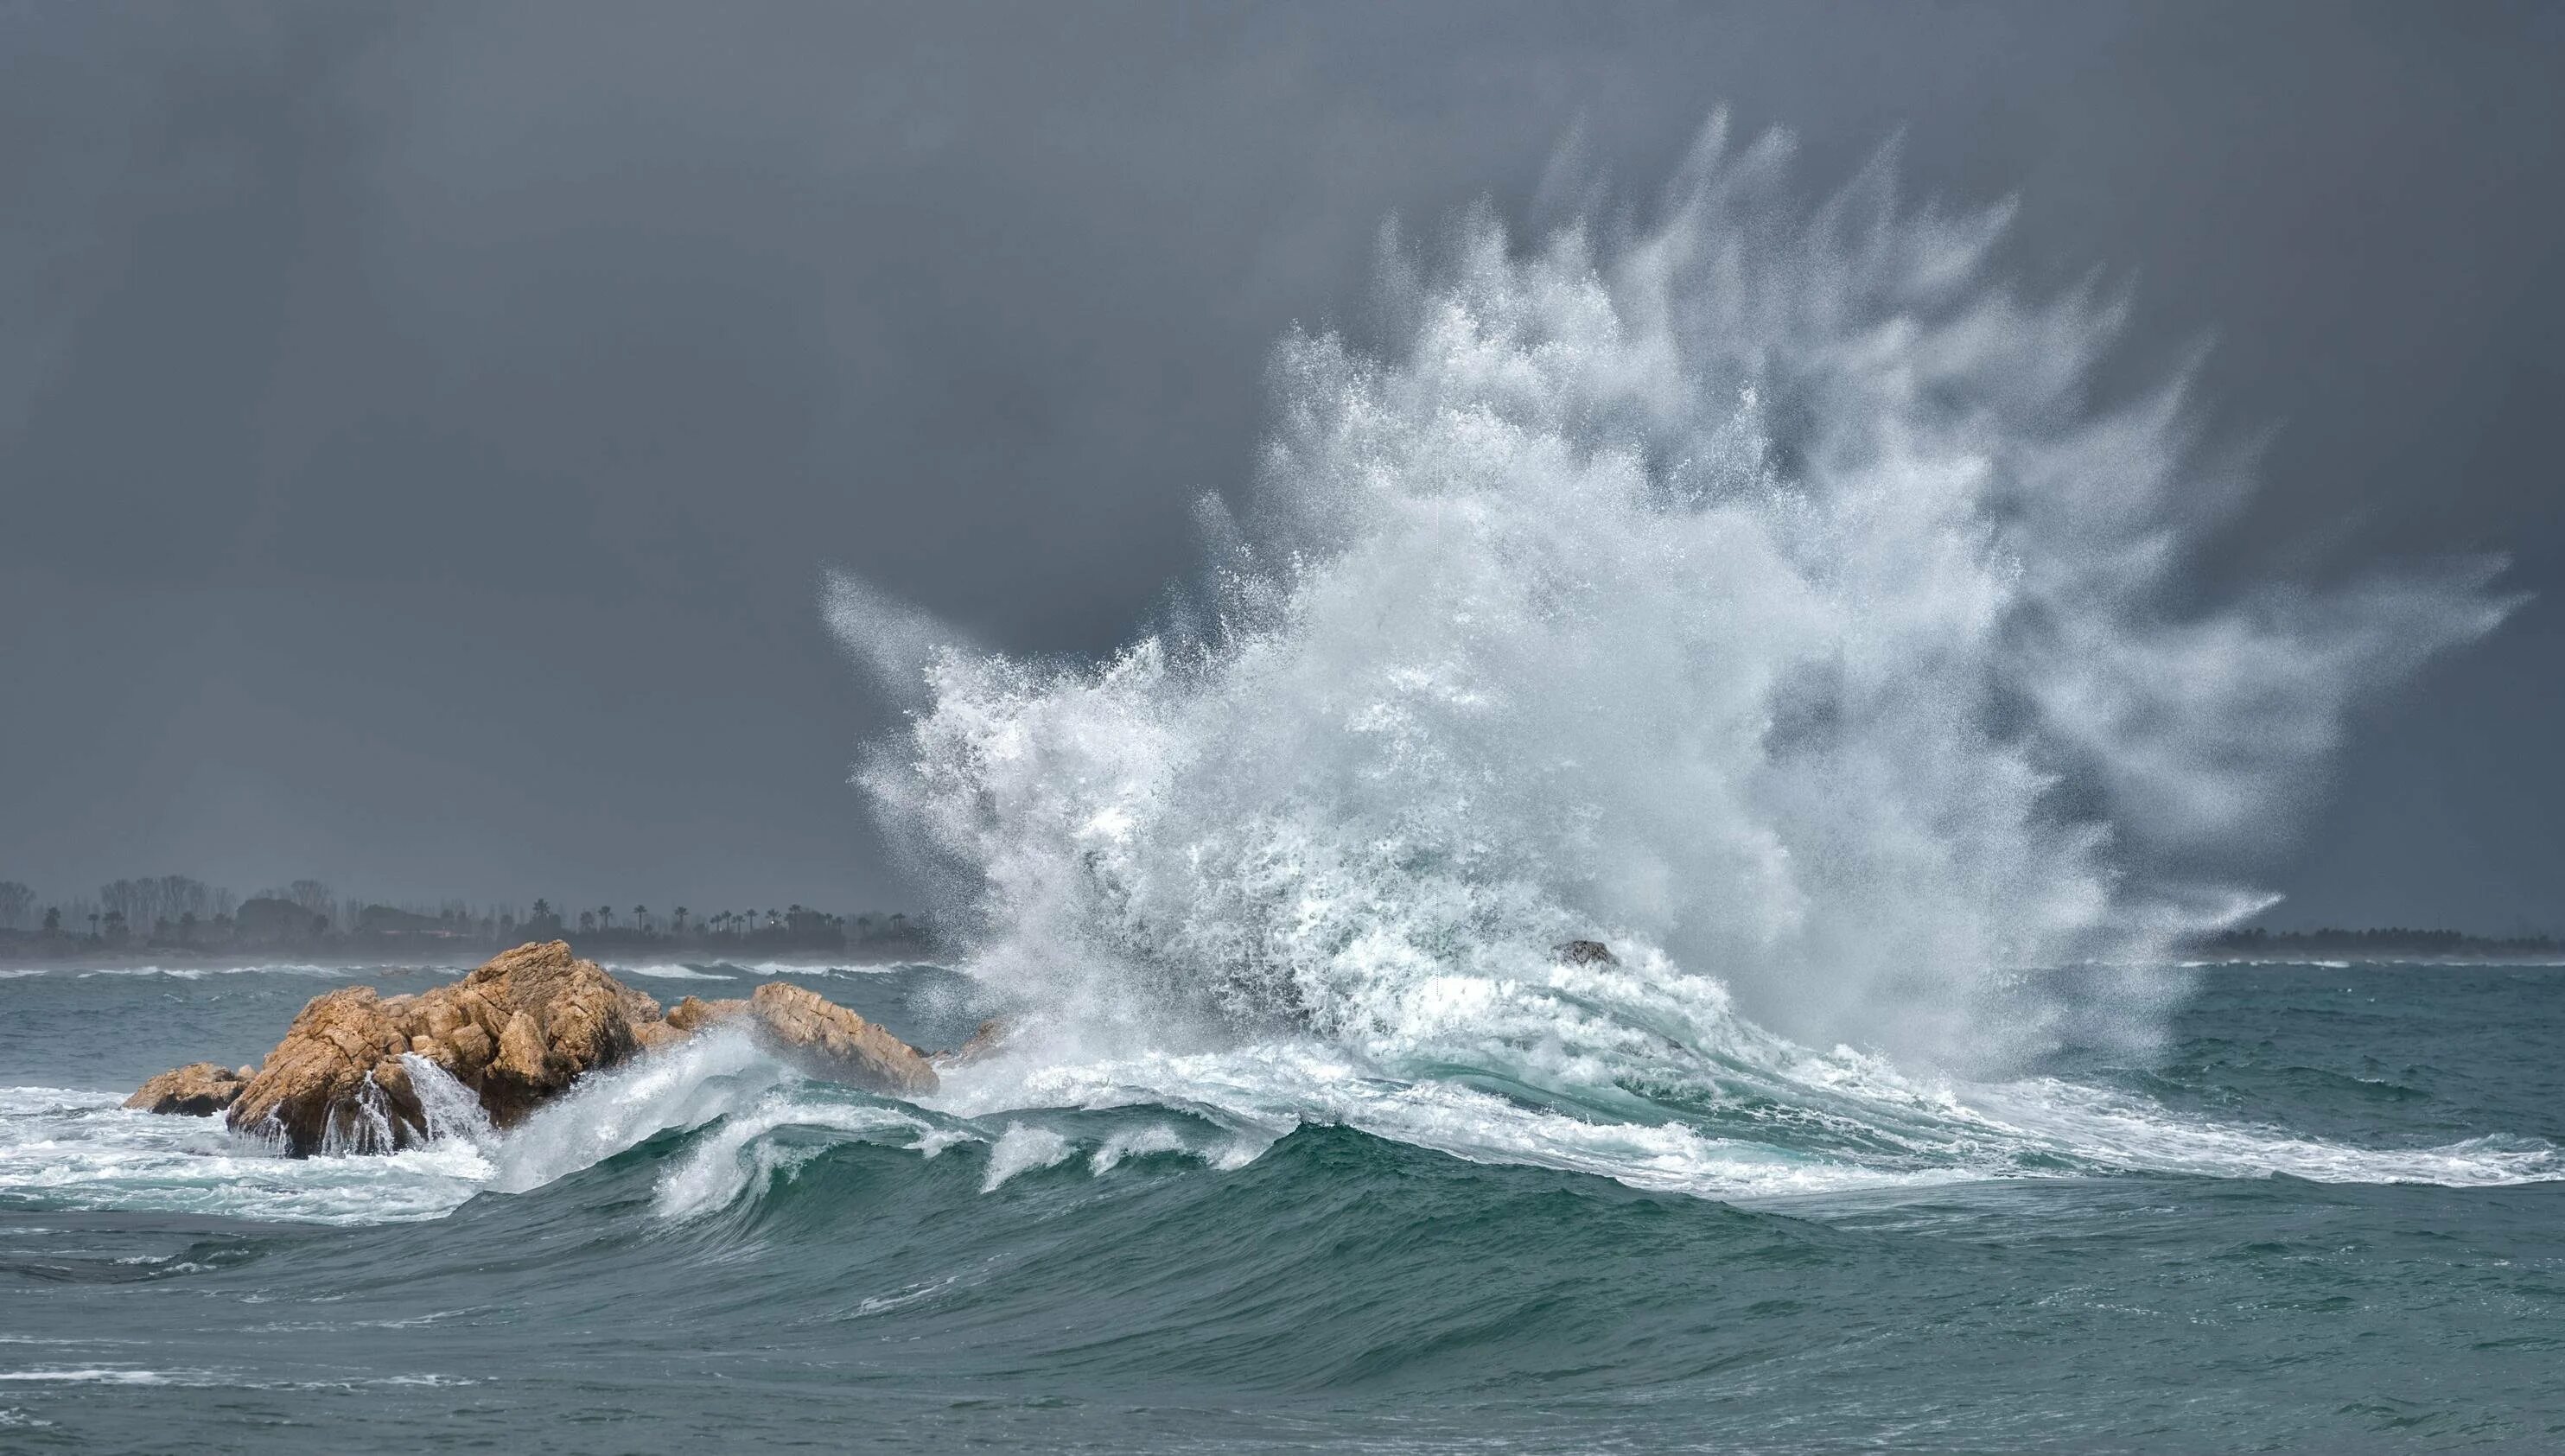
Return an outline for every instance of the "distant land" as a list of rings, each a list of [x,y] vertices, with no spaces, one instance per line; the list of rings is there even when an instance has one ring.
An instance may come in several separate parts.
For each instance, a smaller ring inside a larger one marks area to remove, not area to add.
[[[114,881],[92,895],[46,898],[19,881],[0,880],[0,960],[130,962],[143,959],[230,960],[290,953],[367,963],[485,956],[530,940],[567,939],[587,955],[801,959],[838,958],[872,963],[935,958],[950,948],[935,923],[900,911],[830,913],[797,903],[765,908],[698,910],[684,905],[558,907],[542,897],[523,910],[508,904],[394,904],[336,894],[328,883],[310,878],[243,897],[184,875]],[[2445,928],[2235,930],[2196,938],[2176,950],[2183,958],[2206,961],[2366,961],[2437,962],[2565,960],[2565,942],[2544,933],[2492,938]]]
[[[2336,960],[2418,962],[2565,959],[2565,944],[2548,934],[2489,938],[2453,930],[2395,927],[2380,929],[2323,928],[2300,931],[2274,931],[2258,928],[2230,930],[2194,941],[2188,949],[2199,958],[2213,960]]]
[[[928,958],[941,948],[935,928],[926,918],[892,910],[837,914],[803,905],[701,911],[684,905],[558,907],[539,897],[527,908],[449,900],[437,905],[380,903],[356,896],[342,897],[321,880],[301,880],[246,897],[186,876],[116,880],[95,894],[47,899],[19,881],[0,880],[0,959],[61,961],[223,960],[291,954],[369,962],[435,958],[479,958],[528,941],[568,939],[586,955],[794,959],[839,958],[875,962]]]

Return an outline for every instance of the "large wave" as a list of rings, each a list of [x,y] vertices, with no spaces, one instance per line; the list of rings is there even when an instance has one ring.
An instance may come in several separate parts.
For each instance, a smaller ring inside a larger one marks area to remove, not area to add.
[[[653,1168],[656,1212],[685,1220],[755,1200],[842,1143],[964,1154],[979,1189],[1155,1159],[1234,1169],[1314,1121],[1474,1159],[1592,1172],[1643,1188],[1747,1199],[2025,1176],[2137,1172],[2478,1185],[2565,1176],[2553,1145],[2495,1133],[2426,1147],[2448,1123],[2366,1147],[2158,1101],[2102,1064],[2036,1065],[2053,1046],[2143,1047],[2187,986],[2166,945],[2265,902],[2224,875],[2288,823],[2358,697],[2500,616],[2481,564],[2317,590],[2279,585],[2206,605],[2186,567],[2244,489],[2239,474],[2195,450],[2178,379],[2114,404],[2091,388],[2122,312],[2092,290],[2028,301],[1994,275],[2003,209],[1957,215],[1897,204],[1884,162],[1821,205],[1795,200],[1778,136],[1736,150],[1714,122],[1642,227],[1573,217],[1526,241],[1478,213],[1435,255],[1385,247],[1381,350],[1296,332],[1275,354],[1275,426],[1249,497],[1202,507],[1211,563],[1165,625],[1099,664],[1034,661],[983,650],[851,578],[832,582],[829,616],[857,653],[917,699],[908,732],[873,749],[861,777],[887,824],[968,898],[968,973],[1023,1012],[999,1056],[955,1069],[921,1106],[807,1083],[741,1037],[716,1035],[601,1076],[503,1135],[446,1097],[434,1143],[390,1156],[285,1159],[202,1121],[120,1110],[117,1093],[20,1087],[0,1097],[0,1200],[345,1222],[436,1217],[484,1190],[532,1191],[611,1160]],[[881,977],[898,1015],[978,1016],[979,998]],[[781,967],[631,966],[660,979],[743,979]],[[1610,959],[1555,954],[1567,939],[1605,941]]]
[[[894,831],[972,890],[973,971],[1116,1043],[1287,1026],[1389,1067],[1486,1064],[1555,1087],[1612,1079],[1635,1048],[1670,1037],[1733,1058],[1764,1027],[1817,1047],[1847,1042],[1915,1064],[1985,1071],[2043,1050],[2063,1012],[2020,968],[2143,959],[2268,902],[2220,876],[2289,821],[2358,696],[2498,620],[2482,563],[2320,590],[2280,584],[2205,605],[2186,568],[2247,485],[2238,467],[2197,448],[2181,377],[2113,403],[2092,386],[2124,312],[2091,287],[2034,301],[1994,276],[2007,211],[1901,206],[1885,158],[1821,205],[1795,198],[1783,135],[1737,148],[1716,119],[1642,226],[1607,229],[1588,213],[1521,240],[1482,209],[1436,257],[1385,245],[1381,351],[1294,331],[1273,359],[1274,428],[1244,508],[1203,503],[1211,564],[1170,622],[1097,665],[1065,665],[971,649],[849,577],[831,580],[829,616],[857,654],[921,696],[907,734],[873,752],[859,778]],[[2165,980],[2083,976],[2078,1036],[2151,1036]],[[1608,942],[1617,967],[1554,966],[1551,946],[1572,937]]]

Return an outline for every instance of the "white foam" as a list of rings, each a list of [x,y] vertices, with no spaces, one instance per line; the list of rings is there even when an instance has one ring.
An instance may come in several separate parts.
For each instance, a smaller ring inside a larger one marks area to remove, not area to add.
[[[2480,1137],[2436,1146],[2396,1149],[2365,1148],[2297,1135],[2282,1129],[2241,1125],[2177,1114],[2144,1099],[2047,1078],[1969,1090],[1964,1112],[1989,1130],[2101,1167],[2224,1177],[2292,1176],[2319,1182],[2428,1184],[2452,1187],[2491,1186],[2565,1179],[2565,1161],[2551,1145],[2520,1138]]]
[[[2008,968],[2108,958],[2143,961],[2262,904],[2258,894],[2168,867],[2234,864],[2290,815],[2361,694],[2500,619],[2486,566],[2203,602],[2181,568],[2248,483],[2205,466],[2177,379],[2150,393],[2096,389],[2122,319],[2091,292],[2031,301],[1993,271],[2007,214],[1904,209],[1883,166],[1820,206],[1793,196],[1783,138],[1735,147],[1721,122],[1708,130],[1653,214],[1620,228],[1577,217],[1533,240],[1474,218],[1440,259],[1391,265],[1383,351],[1295,333],[1278,349],[1273,422],[1246,510],[1204,503],[1205,573],[1169,625],[1092,664],[981,651],[849,578],[831,583],[826,610],[853,653],[916,701],[904,733],[871,749],[862,780],[888,822],[975,874],[987,936],[964,968],[1060,1021],[1184,1042],[1184,1023],[1301,1031],[1395,1077],[1443,1058],[1558,1090],[1601,1089],[1669,1015],[1697,1023],[1715,986],[1770,1034],[1990,1076],[2051,1048],[2068,1008]],[[2093,976],[2078,990],[2078,1036],[2143,1050],[2161,1030],[2168,992],[2142,976]],[[1623,963],[1599,1008],[1550,974],[1553,944],[1602,938]],[[1708,1063],[1759,1055],[1745,1022],[1665,1032]]]
[[[797,976],[873,976],[889,974],[913,968],[917,962],[888,962],[825,964],[762,961],[740,967],[756,976],[767,978],[789,978]]]
[[[1139,1151],[1190,1151],[1219,1167],[1242,1166],[1297,1125],[1334,1124],[1468,1159],[1595,1174],[1638,1188],[1744,1202],[1972,1181],[2154,1172],[2222,1177],[2298,1176],[2314,1180],[2481,1186],[2565,1178],[2565,1158],[2542,1141],[2488,1137],[2424,1148],[2368,1148],[2175,1113],[2143,1098],[2047,1079],[1979,1084],[1907,1077],[1882,1059],[1843,1047],[1822,1054],[1731,1025],[1715,1059],[1699,1057],[1657,1032],[1610,1037],[1561,1018],[1551,1044],[1526,1048],[1499,1034],[1466,1055],[1449,1039],[1428,1048],[1433,1067],[1471,1066],[1521,1088],[1558,1087],[1558,1106],[1463,1083],[1447,1073],[1420,1077],[1309,1038],[1191,1053],[1138,1052],[1100,1059],[1062,1058],[1037,1038],[950,1075],[932,1105],[985,1123],[1016,1109],[1178,1107],[1229,1129],[1225,1143],[1194,1149],[1163,1125],[1114,1134],[1091,1156],[1098,1173]],[[1011,1177],[1031,1149],[1067,1154],[1047,1135],[991,1165]],[[1620,1092],[1626,1085],[1679,1096],[1680,1107]],[[1698,1037],[1702,1029],[1660,1015],[1655,1022]],[[1591,993],[1592,976],[1564,973]]]
[[[152,965],[75,968],[78,977],[156,977],[191,981],[214,977],[242,975],[280,975],[340,978],[381,975],[388,972],[459,973],[463,967],[350,966],[292,963],[246,963],[242,964]]]
[[[132,1367],[80,1367],[76,1368],[45,1368],[21,1370],[0,1370],[0,1381],[73,1384],[86,1383],[135,1385],[198,1384],[212,1383],[216,1377],[211,1371],[185,1371],[171,1372]]]
[[[587,1167],[666,1129],[699,1127],[797,1079],[735,1031],[718,1031],[583,1083],[506,1134],[492,1133],[474,1098],[431,1064],[408,1058],[434,1140],[393,1153],[347,1151],[295,1159],[261,1138],[232,1133],[221,1118],[156,1115],[123,1108],[115,1093],[39,1087],[0,1088],[0,1192],[78,1208],[182,1212],[331,1224],[363,1224],[439,1217],[482,1191],[524,1192]]]
[[[790,1176],[820,1149],[807,1143],[786,1147],[771,1136],[782,1129],[860,1136],[897,1129],[928,1131],[928,1124],[918,1117],[878,1105],[826,1103],[772,1093],[763,1106],[730,1116],[659,1180],[653,1208],[662,1218],[685,1219],[727,1207],[749,1193],[770,1187],[778,1176]]]
[[[738,977],[701,968],[676,963],[612,964],[607,968],[617,974],[664,980],[720,982],[734,981]]]
[[[476,1384],[474,1379],[429,1372],[384,1376],[364,1376],[330,1379],[278,1380],[245,1375],[235,1371],[195,1368],[162,1370],[128,1366],[88,1366],[0,1370],[0,1381],[40,1384],[96,1384],[141,1386],[167,1386],[258,1389],[357,1389],[376,1386],[447,1386]]]
[[[1112,1134],[1090,1154],[1089,1163],[1092,1172],[1099,1176],[1111,1170],[1127,1157],[1172,1153],[1189,1153],[1195,1151],[1174,1127],[1163,1124],[1152,1124],[1139,1130]]]
[[[713,1029],[680,1045],[577,1085],[570,1092],[539,1109],[500,1141],[492,1186],[500,1191],[523,1192],[591,1166],[661,1132],[699,1127],[731,1112],[754,1105],[772,1090],[797,1078],[759,1049],[744,1031],[728,1027]]]
[[[1055,1166],[1071,1156],[1072,1146],[1065,1136],[1050,1129],[1019,1123],[1010,1123],[992,1147],[989,1164],[982,1185],[982,1192],[992,1192],[1022,1173]]]
[[[403,1062],[420,1104],[425,1134],[431,1139],[463,1139],[486,1149],[496,1142],[496,1132],[477,1094],[433,1062],[416,1054],[403,1054]]]

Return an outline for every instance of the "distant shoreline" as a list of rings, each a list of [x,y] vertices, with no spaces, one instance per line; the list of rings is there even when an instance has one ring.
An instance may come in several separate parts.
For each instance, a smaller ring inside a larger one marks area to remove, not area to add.
[[[65,969],[220,969],[299,964],[354,969],[471,968],[522,942],[494,943],[466,937],[365,938],[346,937],[255,946],[98,945],[84,936],[0,938],[0,964]],[[784,944],[717,944],[573,934],[550,937],[568,940],[579,955],[610,966],[642,964],[847,966],[934,962],[943,948],[920,937],[861,939],[836,947]]]
[[[2352,955],[2234,954],[2186,954],[2174,965],[2202,969],[2257,968],[2292,969],[2398,966],[2421,968],[2565,968],[2565,953],[2552,953],[2544,956],[2509,953],[2428,956],[2365,953]]]
[[[2385,963],[2431,965],[2565,963],[2565,943],[2547,935],[2479,936],[2457,931],[2395,927],[2357,930],[2322,927],[2313,930],[2276,932],[2258,928],[2227,931],[2194,940],[2175,952],[2184,960],[2205,963]]]
[[[352,970],[469,969],[522,942],[493,943],[470,937],[339,937],[259,946],[101,945],[86,937],[10,936],[0,931],[0,966],[41,970],[215,970],[297,965]],[[948,963],[952,948],[922,936],[867,938],[836,947],[787,944],[719,944],[612,933],[583,936],[575,932],[563,935],[581,956],[611,966],[869,966]],[[2351,947],[2311,946],[2274,936],[2255,946],[2213,944],[2176,948],[2160,961],[2082,963],[2185,968],[2325,968],[2361,966],[2565,968],[2565,946],[2467,937],[2462,949],[2422,951],[2375,943]]]

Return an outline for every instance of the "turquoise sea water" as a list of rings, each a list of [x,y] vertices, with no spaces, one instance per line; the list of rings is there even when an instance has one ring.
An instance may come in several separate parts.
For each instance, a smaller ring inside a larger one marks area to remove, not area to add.
[[[411,990],[452,969],[26,972],[0,982],[0,1451],[526,1450],[635,1452],[771,1449],[2028,1451],[2558,1449],[2565,1431],[2565,971],[2538,967],[2263,966],[2161,972],[2186,997],[2162,1046],[2144,1055],[2066,1051],[2003,1085],[1788,1092],[1721,1072],[1613,1104],[1454,1071],[1434,1082],[1278,1050],[1167,1071],[995,1072],[916,1107],[796,1080],[743,1043],[712,1042],[602,1082],[506,1136],[385,1158],[279,1160],[196,1119],[148,1118],[114,1105],[144,1075],[192,1058],[253,1059],[312,993],[352,980]],[[784,971],[929,1045],[951,1044],[983,1008],[958,976],[916,968]],[[722,966],[618,968],[662,996],[748,985],[766,970]]]

